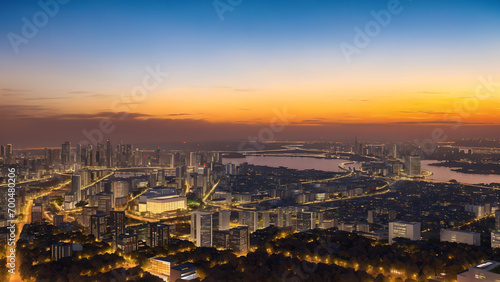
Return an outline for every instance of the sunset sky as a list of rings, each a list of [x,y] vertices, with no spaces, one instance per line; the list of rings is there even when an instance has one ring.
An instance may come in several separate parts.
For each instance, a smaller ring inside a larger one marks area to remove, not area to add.
[[[292,116],[288,128],[275,137],[289,139],[360,136],[367,138],[427,138],[433,127],[444,126],[447,119],[461,115],[463,125],[449,136],[472,136],[483,133],[487,136],[500,125],[500,1],[399,1],[399,13],[391,15],[390,22],[348,61],[340,48],[343,42],[354,45],[355,27],[363,29],[374,18],[370,11],[386,10],[391,1],[245,0],[220,17],[212,1],[72,1],[62,6],[34,36],[14,48],[11,43],[12,33],[22,37],[23,16],[33,23],[33,15],[42,10],[37,1],[0,1],[0,117],[0,144],[11,143],[21,146],[56,145],[66,140],[77,142],[83,138],[82,130],[97,128],[101,118],[111,118],[117,129],[104,138],[129,142],[156,143],[187,140],[196,141],[245,139],[248,135],[255,135],[284,109]],[[127,105],[126,98],[134,88],[142,85],[148,67],[170,73],[159,85],[147,93],[144,100]],[[479,101],[472,111],[462,108],[464,101],[473,102],[474,92],[488,76],[497,83],[490,97]],[[116,112],[132,112],[123,120]]]

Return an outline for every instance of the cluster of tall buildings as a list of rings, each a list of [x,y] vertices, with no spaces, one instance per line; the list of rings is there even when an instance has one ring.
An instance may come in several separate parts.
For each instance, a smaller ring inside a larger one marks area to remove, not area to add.
[[[82,201],[86,201],[91,200],[92,197],[102,194],[103,192],[108,194],[113,193],[111,196],[113,205],[112,206],[113,208],[116,198],[128,197],[129,190],[127,187],[123,187],[123,184],[118,181],[108,183],[108,186],[99,180],[111,174],[111,171],[107,170],[90,170],[86,168],[74,172],[71,176],[71,191],[64,196],[64,209],[69,210],[75,208],[75,205]],[[113,188],[109,186],[114,185]]]
[[[223,210],[215,213],[204,211],[193,212],[191,216],[191,240],[194,241],[197,247],[215,247],[232,250],[236,253],[244,253],[248,252],[250,243],[250,235],[251,231],[249,226],[238,226],[230,229],[230,223],[231,211],[225,211]]]
[[[8,164],[12,162],[12,159],[14,155],[13,153],[13,149],[12,144],[7,144],[6,146],[0,145],[0,159],[1,157],[4,161],[4,162]]]

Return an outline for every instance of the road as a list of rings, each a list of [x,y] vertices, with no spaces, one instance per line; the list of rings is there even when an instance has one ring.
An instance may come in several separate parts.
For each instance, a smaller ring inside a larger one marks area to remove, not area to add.
[[[29,224],[31,219],[31,210],[33,203],[33,197],[28,197],[25,204],[21,212],[22,216],[23,214],[23,219],[18,221],[16,225],[16,231],[17,231],[15,239],[17,246],[17,242],[25,224]],[[16,269],[15,274],[11,274],[8,281],[13,282],[23,281],[22,280],[19,274],[20,261],[16,260]],[[62,188],[70,182],[70,180],[64,182],[58,186],[51,190],[43,193],[36,198],[42,197]]]

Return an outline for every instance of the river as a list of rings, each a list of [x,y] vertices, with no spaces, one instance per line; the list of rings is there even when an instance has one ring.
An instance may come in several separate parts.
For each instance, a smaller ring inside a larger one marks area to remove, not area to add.
[[[282,166],[287,168],[300,170],[313,169],[332,172],[343,172],[338,166],[342,163],[350,163],[351,164],[346,164],[346,168],[351,167],[359,170],[361,164],[357,163],[351,163],[351,161],[344,159],[332,159],[308,157],[272,156],[247,156],[243,158],[223,158],[223,164],[232,163],[236,165],[246,162],[250,164],[274,167],[278,167]]]
[[[359,171],[360,163],[352,163],[348,160],[344,159],[332,159],[308,157],[274,156],[247,156],[243,158],[223,158],[223,164],[232,163],[238,165],[244,162],[251,164],[275,167],[283,166],[288,168],[301,170],[312,169],[334,172],[339,172],[343,171],[339,167],[340,163],[351,163],[346,166],[358,169]],[[436,166],[431,166],[428,164],[439,162],[434,160],[423,160],[421,163],[421,168],[432,172],[432,174],[429,178],[434,180],[447,181],[454,179],[459,182],[468,184],[491,183],[493,182],[500,183],[500,175],[486,174],[469,174],[453,171],[452,168]]]
[[[500,175],[490,174],[472,174],[453,171],[451,167],[436,166],[432,166],[428,164],[437,163],[441,161],[433,160],[422,160],[421,163],[421,168],[425,170],[431,171],[433,173],[430,179],[442,181],[448,181],[454,179],[459,182],[463,183],[472,184],[484,183],[488,184],[493,182],[496,183],[500,183]]]

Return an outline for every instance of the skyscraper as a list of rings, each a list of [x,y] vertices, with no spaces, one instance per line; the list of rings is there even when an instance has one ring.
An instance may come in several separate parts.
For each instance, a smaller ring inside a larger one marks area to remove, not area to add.
[[[212,247],[212,213],[200,211],[196,211],[191,214],[191,239],[194,240],[197,247]]]
[[[229,230],[230,224],[230,219],[231,211],[227,210],[221,210],[221,211],[214,214],[213,215],[213,230]]]
[[[308,230],[316,228],[315,227],[315,216],[314,212],[306,211],[304,212],[297,212],[297,231],[304,231]]]
[[[113,155],[113,151],[112,146],[110,140],[107,140],[106,147],[106,165],[108,168],[112,167],[113,163],[113,159],[112,161]]]
[[[104,214],[96,214],[90,216],[90,233],[94,235],[96,239],[100,240],[102,239],[102,235],[106,233],[106,215]]]
[[[262,228],[267,228],[270,224],[270,213],[266,212],[262,212],[261,214],[262,218]]]
[[[9,158],[13,156],[13,148],[11,144],[7,144],[5,154],[6,158]]]
[[[125,254],[137,251],[138,247],[138,242],[137,235],[133,234],[122,234],[117,237],[116,244],[116,248],[120,250]]]
[[[405,161],[405,173],[410,176],[417,176],[421,174],[421,161],[419,156],[406,156]]]
[[[163,247],[167,245],[168,245],[170,236],[170,230],[168,225],[159,223],[150,223],[149,226],[148,242],[150,247],[154,248],[155,247]]]
[[[0,157],[4,157],[5,155],[5,148],[2,144],[0,147]]]
[[[258,212],[256,211],[240,211],[239,214],[239,224],[248,226],[249,230],[250,233],[255,232],[258,228]]]
[[[76,202],[80,202],[81,200],[81,176],[77,174],[73,174],[75,175],[72,175],[72,186],[71,193],[75,194]]]
[[[126,221],[125,212],[123,211],[110,211],[111,231],[114,239],[116,243],[120,234],[125,234],[125,225]]]
[[[81,144],[77,144],[76,151],[76,162],[79,166],[82,162],[82,148]]]
[[[233,228],[229,230],[229,249],[232,249],[234,252],[239,253],[245,253],[248,251],[249,245],[249,230],[248,228],[243,226],[238,226],[240,227]]]
[[[71,164],[70,160],[71,152],[71,143],[69,142],[65,142],[61,147],[61,161],[63,165],[67,165]]]

